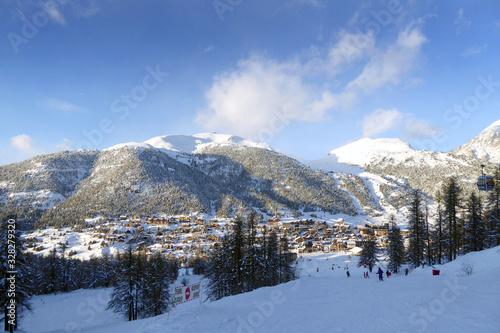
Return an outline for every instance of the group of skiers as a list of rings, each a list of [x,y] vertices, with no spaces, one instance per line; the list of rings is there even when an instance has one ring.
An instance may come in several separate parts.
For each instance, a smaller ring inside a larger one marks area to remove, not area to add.
[[[383,278],[384,272],[379,266],[377,273],[379,277],[379,281],[383,281]],[[365,272],[363,272],[364,279],[365,278],[369,278],[369,272],[367,271]],[[346,268],[346,272],[347,278],[351,277],[350,272],[348,268]],[[391,276],[391,273],[388,269],[386,272],[386,276],[389,277]],[[405,275],[408,275],[409,271],[407,267],[405,270]]]

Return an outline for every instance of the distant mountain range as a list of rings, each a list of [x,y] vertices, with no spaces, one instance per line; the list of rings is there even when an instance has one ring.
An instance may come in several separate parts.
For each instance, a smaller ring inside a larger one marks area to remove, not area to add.
[[[448,176],[457,176],[465,190],[472,190],[483,163],[491,171],[500,160],[500,121],[497,121],[467,143],[448,153],[415,150],[408,144],[398,139],[362,139],[332,151],[322,158],[314,161],[297,160],[275,151],[266,144],[254,142],[237,136],[209,133],[190,135],[170,135],[153,138],[143,143],[123,143],[101,151],[89,150],[69,151],[37,156],[16,164],[0,166],[0,208],[46,223],[72,225],[76,220],[97,215],[122,214],[188,214],[198,212],[221,216],[230,216],[250,208],[270,216],[285,212],[297,217],[315,213],[343,214],[347,216],[360,215],[373,218],[399,212],[407,205],[408,191],[419,189],[431,199]]]

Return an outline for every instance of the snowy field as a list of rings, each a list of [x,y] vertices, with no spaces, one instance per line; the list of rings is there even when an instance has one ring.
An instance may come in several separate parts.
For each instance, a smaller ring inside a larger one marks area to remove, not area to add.
[[[454,262],[440,266],[440,276],[432,276],[432,268],[419,268],[407,275],[394,275],[379,282],[374,270],[369,279],[362,277],[365,269],[356,267],[355,256],[348,262],[348,255],[310,255],[299,258],[300,279],[280,286],[259,289],[250,293],[225,298],[216,302],[200,304],[197,300],[174,307],[169,318],[167,314],[152,318],[128,322],[119,315],[105,309],[111,289],[81,290],[65,294],[33,297],[33,312],[25,314],[21,328],[23,332],[93,332],[97,333],[182,332],[368,332],[500,332],[500,247],[460,257]],[[464,264],[473,267],[473,275],[463,276]],[[190,283],[196,282],[200,277],[189,276]],[[351,278],[347,278],[345,267],[349,267]]]

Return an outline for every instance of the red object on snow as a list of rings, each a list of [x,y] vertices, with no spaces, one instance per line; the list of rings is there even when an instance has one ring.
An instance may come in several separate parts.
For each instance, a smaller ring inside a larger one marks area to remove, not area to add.
[[[440,270],[435,270],[435,269],[432,271],[433,275],[433,276],[438,275],[440,275]]]

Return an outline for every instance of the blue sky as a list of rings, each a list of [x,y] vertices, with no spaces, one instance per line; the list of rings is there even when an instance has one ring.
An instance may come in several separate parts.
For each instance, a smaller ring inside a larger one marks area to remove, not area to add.
[[[179,1],[57,0],[23,1],[6,0],[0,6],[0,164],[16,163],[33,155],[71,149],[102,149],[123,142],[141,142],[159,135],[209,132],[230,133],[265,142],[279,151],[309,159],[320,158],[331,150],[364,137],[394,137],[409,142],[414,148],[448,151],[466,142],[500,117],[500,1],[355,1],[291,0],[285,1],[237,0]]]

